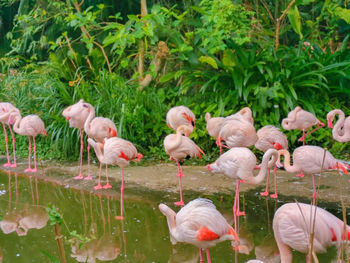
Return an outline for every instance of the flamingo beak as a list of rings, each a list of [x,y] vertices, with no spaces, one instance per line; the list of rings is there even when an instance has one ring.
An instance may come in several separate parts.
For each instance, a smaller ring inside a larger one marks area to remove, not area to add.
[[[116,137],[117,135],[117,131],[115,129],[109,128],[109,133],[110,137]]]
[[[71,120],[71,117],[66,117],[66,120],[69,121]]]
[[[276,142],[275,144],[274,142],[274,147],[276,150],[280,150],[283,149],[282,145],[281,144]]]
[[[328,128],[333,128],[333,125],[331,120],[329,119],[328,118],[327,125],[328,123]]]

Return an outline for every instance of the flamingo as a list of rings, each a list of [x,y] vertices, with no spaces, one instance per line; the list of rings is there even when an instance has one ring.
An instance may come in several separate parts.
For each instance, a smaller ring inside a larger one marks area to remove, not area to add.
[[[338,218],[327,211],[319,207],[302,203],[287,203],[277,209],[273,219],[273,228],[274,234],[280,253],[281,259],[281,263],[292,263],[292,253],[291,248],[303,253],[308,253],[310,250],[310,236],[312,231],[314,235],[312,255],[316,257],[315,253],[325,252],[328,247],[336,245],[339,254],[342,242],[350,239],[350,227]],[[306,262],[309,262],[308,257]]]
[[[84,129],[89,138],[91,138],[98,142],[102,143],[105,138],[117,137],[117,129],[113,121],[107,118],[101,117],[95,117],[95,109],[91,104],[85,103],[82,106],[88,109],[89,114],[84,124]],[[88,144],[88,170],[90,171],[90,144]],[[99,178],[101,177],[101,173],[102,163],[100,163],[99,172]],[[85,180],[91,180],[90,172],[89,173]],[[83,176],[79,177],[76,177],[76,179],[83,179]],[[105,187],[110,186],[108,183]],[[106,164],[106,170],[107,168],[108,164]]]
[[[26,172],[37,172],[36,149],[36,144],[35,137],[39,134],[47,136],[44,123],[39,116],[35,115],[28,115],[22,118],[21,114],[17,111],[13,111],[10,115],[9,123],[13,125],[13,129],[16,133],[20,135],[27,136],[29,141],[28,150],[28,168],[23,171]],[[33,137],[34,153],[34,168],[31,168],[31,141],[30,137]]]
[[[168,127],[176,131],[179,126],[184,125],[188,125],[194,127],[195,127],[195,116],[191,110],[185,106],[177,106],[172,108],[168,111],[168,112],[166,116],[166,120]]]
[[[15,137],[13,132],[11,126],[8,121],[9,121],[10,112],[15,111],[19,112],[19,110],[14,106],[10,103],[6,102],[2,102],[1,104],[0,102],[0,122],[2,122],[4,132],[5,140],[6,151],[7,161],[8,162],[3,165],[5,167],[9,167],[13,168],[17,167],[16,159],[15,146]],[[7,124],[9,128],[11,135],[12,139],[13,151],[13,163],[10,162],[10,159],[8,147],[8,138],[6,129],[5,124]]]
[[[82,99],[76,103],[70,106],[63,110],[62,114],[69,122],[69,126],[74,128],[78,128],[80,133],[80,163],[79,172],[78,176],[75,176],[74,179],[79,179],[83,178],[82,167],[83,152],[84,148],[84,143],[83,136],[84,130],[83,130],[85,122],[89,114],[88,109],[82,105],[86,104],[85,103]]]
[[[286,135],[281,132],[278,128],[271,125],[267,125],[258,130],[257,134],[258,138],[257,142],[255,143],[255,147],[259,150],[265,152],[269,149],[274,149],[279,150],[284,149],[288,149],[288,141]],[[273,198],[277,198],[278,197],[277,188],[277,167],[275,164],[274,171],[275,193],[270,195],[272,199]],[[263,196],[268,196],[269,194],[269,189],[268,191],[269,184],[269,180],[270,170],[268,170],[268,173],[266,181],[266,188],[265,192],[259,193]]]
[[[254,120],[253,118],[251,109],[249,107],[245,107],[238,111],[238,112],[227,117],[225,118],[228,119],[235,119],[248,121],[250,124],[254,125]]]
[[[225,119],[224,117],[211,117],[211,114],[207,112],[205,115],[206,124],[206,128],[210,136],[215,138],[217,141],[218,139],[221,127]],[[222,153],[222,144],[220,144],[220,156]]]
[[[304,146],[305,144],[305,140],[306,136],[319,129],[325,126],[326,125],[319,120],[311,113],[302,109],[299,105],[295,109],[288,113],[288,117],[282,120],[282,127],[287,130],[297,129],[298,130],[302,130],[303,132],[303,136],[297,141],[302,141]],[[305,134],[305,130],[309,129],[310,128],[315,125],[317,125],[318,126],[314,129]]]
[[[175,160],[176,164],[177,164],[178,172],[177,176],[179,177],[180,197],[180,201],[174,203],[176,204],[174,205],[183,206],[184,204],[182,192],[182,186],[181,179],[184,175],[181,166],[179,162],[181,162],[188,156],[193,157],[197,156],[201,158],[201,154],[205,154],[192,140],[188,138],[189,135],[192,131],[194,127],[186,125],[182,125],[177,128],[176,134],[171,134],[166,136],[164,140],[164,144],[165,152],[169,155],[171,160]]]
[[[333,128],[332,133],[334,139],[339,142],[346,142],[350,141],[350,116],[348,116],[345,120],[345,116],[344,112],[339,109],[334,109],[336,110],[333,110],[327,114],[328,128]],[[339,117],[339,118],[334,127],[334,129],[332,123],[336,115],[340,116]]]
[[[101,163],[113,165],[117,165],[120,167],[122,180],[121,181],[121,216],[117,218],[123,219],[123,198],[125,185],[124,184],[124,168],[129,165],[130,161],[138,162],[143,158],[142,154],[137,152],[137,150],[134,145],[130,142],[126,140],[117,137],[105,138],[104,143],[96,142],[89,137],[88,142],[94,149],[98,159]],[[106,189],[111,188],[108,179],[107,168],[106,172],[107,184],[102,187]],[[96,190],[101,189],[101,176],[99,176],[99,180],[98,185],[93,188]]]
[[[313,202],[315,205],[316,199],[316,193],[315,178],[314,174],[319,173],[323,170],[337,169],[347,174],[348,173],[343,163],[334,158],[332,154],[324,149],[320,147],[316,146],[304,145],[306,146],[301,146],[295,149],[293,153],[293,165],[290,164],[290,154],[287,150],[283,149],[278,151],[279,156],[284,155],[284,167],[287,172],[292,173],[300,173],[296,175],[299,177],[304,177],[304,173],[312,174],[313,190]]]
[[[247,148],[243,147],[236,147],[231,149],[222,155],[213,163],[206,166],[208,170],[214,173],[222,173],[231,178],[236,179],[236,190],[234,204],[233,208],[233,212],[235,224],[235,231],[237,226],[237,216],[245,215],[245,213],[239,211],[239,187],[241,179],[250,184],[257,185],[261,183],[265,177],[268,168],[270,168],[274,165],[277,160],[278,156],[278,152],[274,149],[268,149],[265,153],[262,160],[260,170],[257,176],[253,176],[253,171],[256,164],[256,158],[253,152]]]
[[[170,241],[174,244],[181,242],[192,244],[198,247],[200,252],[200,262],[204,263],[202,250],[206,248],[207,258],[207,262],[210,263],[210,259],[209,248],[216,245],[218,243],[227,240],[231,240],[233,247],[239,245],[239,239],[237,234],[210,200],[202,198],[198,198],[189,202],[188,204],[181,208],[177,214],[165,204],[160,204],[159,209],[162,214],[166,216],[170,234]]]

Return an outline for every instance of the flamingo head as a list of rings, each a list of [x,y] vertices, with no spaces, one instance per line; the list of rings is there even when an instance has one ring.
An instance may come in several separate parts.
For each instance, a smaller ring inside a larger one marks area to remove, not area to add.
[[[188,123],[194,127],[195,127],[195,121],[192,117],[185,113],[183,113],[184,118],[188,121]]]
[[[329,118],[327,121],[328,128],[333,128],[333,124],[331,119]]]

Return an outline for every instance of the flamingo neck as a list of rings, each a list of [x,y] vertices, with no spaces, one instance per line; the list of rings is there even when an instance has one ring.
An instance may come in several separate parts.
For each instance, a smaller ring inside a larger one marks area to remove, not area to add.
[[[264,155],[261,163],[260,170],[257,176],[251,176],[251,178],[247,180],[246,181],[251,184],[255,184],[256,185],[261,183],[264,179],[266,175],[268,168],[272,167],[276,162],[278,157],[278,155],[277,151],[273,149],[268,149],[270,150],[266,151]],[[272,160],[270,162],[270,160],[272,156]]]
[[[294,173],[299,172],[300,169],[294,165],[292,166],[290,163],[290,154],[288,150],[283,149],[278,151],[279,156],[283,155],[284,157],[284,162],[283,162],[285,170],[290,173]]]
[[[333,130],[332,131],[333,138],[341,142],[345,135],[345,132],[344,134],[340,134],[340,131],[344,124],[345,120],[345,115],[343,111],[339,110],[334,110],[333,118],[337,115],[339,115],[339,117],[337,121],[334,126]]]
[[[93,107],[89,105],[88,108],[89,106],[89,114],[84,124],[84,128],[85,132],[89,135],[91,131],[90,126],[90,124],[93,118],[95,118],[95,111],[94,107]]]
[[[102,143],[95,142],[95,140],[93,144],[92,142],[92,147],[94,148],[95,152],[95,153],[97,157],[100,162],[101,163],[105,163],[104,153],[103,155],[102,151],[103,145]]]
[[[18,134],[23,135],[23,132],[20,126],[20,124],[22,120],[22,116],[21,115],[17,115],[16,113],[15,118],[15,123],[13,125],[13,130]]]

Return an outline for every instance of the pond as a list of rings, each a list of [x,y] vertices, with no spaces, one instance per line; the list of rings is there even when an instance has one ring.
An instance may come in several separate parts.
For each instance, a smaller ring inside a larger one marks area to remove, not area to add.
[[[0,173],[0,217],[9,224],[6,230],[0,231],[0,247],[4,262],[50,262],[50,257],[59,259],[60,255],[56,240],[55,227],[51,225],[45,209],[50,205],[54,205],[63,216],[64,222],[60,227],[64,240],[64,251],[67,262],[179,262],[199,262],[199,256],[198,249],[192,245],[178,244],[174,246],[170,243],[168,227],[165,218],[158,209],[158,204],[162,202],[168,205],[178,212],[173,203],[179,195],[173,193],[141,189],[125,189],[124,202],[124,220],[118,220],[114,217],[120,214],[120,196],[110,195],[102,191],[100,195],[93,192],[81,191],[41,181],[37,178],[18,175],[13,172]],[[235,252],[227,240],[210,249],[212,262],[245,262],[250,259],[265,257],[265,262],[279,262],[278,255],[278,250],[274,240],[271,227],[274,211],[285,202],[294,201],[294,197],[279,196],[278,200],[260,197],[261,188],[253,189],[241,194],[241,201],[247,216],[239,218],[239,233],[241,244],[245,245],[245,254]],[[202,196],[211,199],[229,223],[233,223],[232,209],[233,195],[215,194],[207,196],[193,192],[186,192],[186,201]],[[336,216],[341,217],[341,209],[336,203],[322,203],[320,207],[325,207]],[[327,253],[318,255],[320,262],[330,262],[336,255],[336,248],[331,248]],[[305,255],[298,253],[294,253],[293,262],[305,262]],[[17,224],[20,220],[26,226],[14,231],[10,224]],[[308,199],[295,198],[299,201],[309,203]]]

